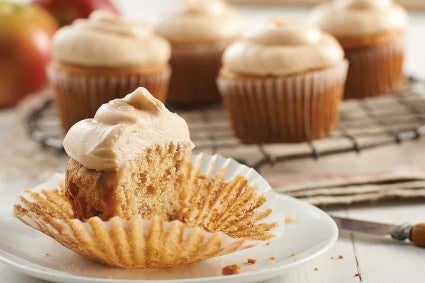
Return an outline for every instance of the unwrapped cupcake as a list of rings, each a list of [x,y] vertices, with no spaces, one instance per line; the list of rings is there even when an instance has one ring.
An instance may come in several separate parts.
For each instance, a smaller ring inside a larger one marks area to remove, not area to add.
[[[274,220],[283,218],[276,208],[275,196],[267,182],[253,170],[230,159],[202,154],[189,159],[192,148],[187,124],[182,118],[168,110],[144,88],[139,88],[122,99],[115,99],[101,106],[92,119],[86,119],[75,124],[65,136],[64,148],[71,158],[66,165],[65,180],[59,176],[35,189],[24,192],[14,210],[16,216],[25,223],[55,239],[63,245],[89,259],[115,267],[134,268],[167,267],[189,263],[250,247],[276,236],[271,231],[277,224]]]
[[[56,101],[64,129],[68,130],[73,124],[80,120],[91,117],[102,104],[116,98],[121,98],[137,87],[142,86],[149,88],[157,99],[165,101],[167,92],[170,70],[168,62],[171,55],[170,46],[166,40],[153,34],[151,28],[143,23],[131,23],[105,11],[96,11],[87,19],[79,19],[69,26],[61,28],[55,35],[53,43],[53,59],[48,68],[48,77],[55,91]]]
[[[407,14],[403,8],[391,0],[335,0],[320,5],[311,12],[310,20],[319,26],[323,30],[332,34],[338,39],[344,50],[350,66],[348,71],[345,94],[345,98],[358,98],[393,93],[400,89],[403,83],[403,71],[404,51],[403,40],[408,19]]]
[[[220,100],[215,80],[221,65],[221,57],[225,48],[240,35],[241,27],[241,21],[237,13],[222,0],[188,0],[183,2],[183,9],[173,14],[164,16],[158,23],[156,27],[156,32],[169,40],[172,46],[172,54],[171,63],[173,70],[170,83],[168,102],[174,105],[186,106],[216,102]]]
[[[218,78],[218,85],[236,136],[246,143],[296,142],[308,141],[328,136],[337,124],[339,116],[339,106],[343,92],[347,69],[347,65],[342,48],[334,37],[305,22],[296,21],[270,20],[265,24],[253,30],[243,38],[229,46],[223,54],[223,65]]]

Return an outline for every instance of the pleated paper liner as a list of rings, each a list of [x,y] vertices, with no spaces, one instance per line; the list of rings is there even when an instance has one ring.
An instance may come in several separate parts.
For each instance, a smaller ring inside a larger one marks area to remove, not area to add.
[[[404,48],[402,39],[399,39],[386,43],[381,44],[371,47],[344,49],[346,57],[349,61],[349,66],[344,98],[348,99],[352,98],[357,99],[374,96],[383,95],[390,93],[395,93],[402,88],[404,78],[403,74]]]
[[[52,179],[32,190],[22,192],[20,204],[15,205],[15,215],[26,224],[46,234],[68,248],[91,260],[115,267],[132,268],[160,268],[192,263],[200,260],[222,255],[254,246],[280,234],[281,227],[277,227],[277,223],[282,224],[283,212],[277,207],[275,196],[267,182],[254,170],[239,164],[235,161],[218,156],[201,154],[193,157],[190,188],[183,197],[185,205],[180,220],[166,222],[155,216],[149,220],[136,216],[127,220],[119,217],[114,217],[106,222],[95,216],[84,222],[74,218],[71,206],[63,193],[63,175],[57,174]]]
[[[171,62],[173,72],[171,76],[169,91],[167,102],[172,105],[177,106],[191,106],[219,102],[221,99],[215,81],[221,66],[221,56],[228,43],[204,43],[202,44],[190,44],[173,46]]]
[[[246,77],[228,78],[224,76],[220,76],[217,81],[222,98],[236,136],[243,141],[248,143],[301,142],[322,138],[331,134],[339,120],[339,106],[343,93],[348,64],[344,61],[336,66],[326,69],[291,76],[258,78]]]
[[[120,98],[133,91],[138,87],[142,86],[148,89],[155,97],[164,102],[166,101],[169,80],[171,71],[167,65],[163,70],[152,72],[134,69],[119,71],[99,69],[100,70],[80,69],[54,64],[50,64],[47,70],[49,81],[55,91],[55,96],[56,102],[64,130],[66,131],[74,124],[80,120],[87,118],[93,117],[98,108],[103,104],[113,99]]]

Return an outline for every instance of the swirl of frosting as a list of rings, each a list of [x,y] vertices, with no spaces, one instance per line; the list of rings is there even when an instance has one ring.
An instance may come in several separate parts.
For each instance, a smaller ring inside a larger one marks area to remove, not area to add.
[[[403,31],[407,23],[407,14],[403,7],[395,3],[391,0],[335,0],[331,2],[324,3],[313,9],[309,16],[310,20],[324,30],[338,37],[349,36],[354,36],[371,35],[384,32],[399,31]]]
[[[230,45],[225,51],[223,57],[223,64],[224,68],[231,71],[245,74],[260,75],[289,75],[311,70],[324,68],[332,66],[343,60],[344,54],[342,49],[336,39],[329,35],[322,32],[314,26],[300,21],[291,21],[273,20],[248,34],[242,39]]]
[[[223,0],[186,0],[182,10],[163,19],[157,23],[156,28],[157,33],[161,35],[173,43],[195,43],[210,42],[233,39],[240,35],[242,23],[240,18],[233,9],[228,6]]]
[[[188,127],[184,119],[166,109],[162,103],[151,95],[147,89],[140,87],[122,99],[115,99],[99,107],[93,119],[87,119],[77,122],[67,133],[64,140],[64,148],[68,155],[86,167],[92,169],[101,170],[117,168],[139,156],[146,148],[156,145],[164,145],[171,142],[184,143],[192,146]]]
[[[88,19],[78,19],[72,25],[61,28],[54,36],[53,45],[53,56],[55,60],[66,63],[96,67],[115,67],[128,66],[149,67],[161,65],[167,63],[171,55],[169,43],[161,37],[154,35],[151,28],[145,23],[131,23],[120,18],[105,11],[96,11],[92,13]]]

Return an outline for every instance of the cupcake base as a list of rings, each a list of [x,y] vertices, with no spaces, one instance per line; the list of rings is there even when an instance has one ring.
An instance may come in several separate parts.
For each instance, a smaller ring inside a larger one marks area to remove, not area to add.
[[[66,131],[75,123],[83,119],[93,117],[98,108],[103,104],[113,99],[120,98],[131,92],[138,87],[142,86],[147,88],[155,97],[162,101],[166,100],[168,88],[168,83],[171,72],[170,67],[166,65],[162,67],[149,70],[145,69],[129,68],[119,70],[103,68],[85,68],[65,65],[58,63],[53,63],[47,68],[49,80],[55,91],[55,97],[64,130]]]
[[[216,83],[216,78],[219,72],[221,65],[221,57],[227,44],[219,43],[206,43],[197,45],[189,44],[179,45],[173,46],[172,57],[170,62],[173,70],[171,77],[167,103],[174,106],[194,106],[198,105],[218,102],[221,100]]]
[[[383,95],[396,92],[401,89],[404,80],[403,71],[404,51],[402,39],[396,39],[389,42],[381,43],[368,47],[364,47],[344,48],[345,54],[350,63],[348,71],[347,79],[344,98],[349,99],[353,98],[358,99],[367,97]]]
[[[337,66],[322,70],[308,72],[308,73],[282,77],[246,77],[242,76],[233,78],[221,75],[218,79],[218,84],[225,106],[236,136],[244,142],[249,143],[267,143],[282,142],[291,143],[308,141],[325,137],[330,134],[337,124],[339,116],[339,105],[342,97],[348,64],[344,61]]]

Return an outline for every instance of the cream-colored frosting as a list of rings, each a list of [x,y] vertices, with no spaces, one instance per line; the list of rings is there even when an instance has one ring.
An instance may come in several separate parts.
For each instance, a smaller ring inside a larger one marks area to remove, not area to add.
[[[78,19],[72,25],[63,27],[55,34],[53,42],[53,55],[54,59],[67,63],[88,66],[112,67],[127,66],[135,66],[148,67],[165,64],[167,63],[171,55],[170,46],[166,40],[154,34],[149,26],[145,23],[131,23],[120,18],[105,11],[94,11],[88,19]]]
[[[151,95],[147,89],[140,87],[122,99],[115,99],[101,106],[97,111],[93,119],[86,119],[78,122],[70,128],[64,139],[64,148],[68,155],[82,164],[87,168],[101,170],[117,168],[129,161],[138,157],[146,148],[157,145],[164,145],[171,142],[184,143],[192,146],[188,127],[184,119],[166,109],[162,103]]]
[[[196,42],[194,43],[227,40],[232,39],[240,35],[242,24],[241,20],[234,10],[221,0],[186,0],[181,11],[171,15],[165,16],[157,23],[156,28],[157,33],[168,39],[173,43],[188,42]]]
[[[310,20],[324,30],[336,36],[357,36],[366,35],[397,30],[403,30],[407,24],[408,17],[406,12],[403,7],[395,3],[391,0],[335,0],[331,2],[324,3],[313,9],[309,17]]]
[[[260,75],[287,75],[332,66],[343,60],[344,54],[342,48],[334,37],[322,32],[314,26],[304,22],[296,21],[270,20],[264,25],[246,35],[244,38],[230,45],[225,51],[223,57],[223,66],[227,69],[231,71],[247,74]]]

